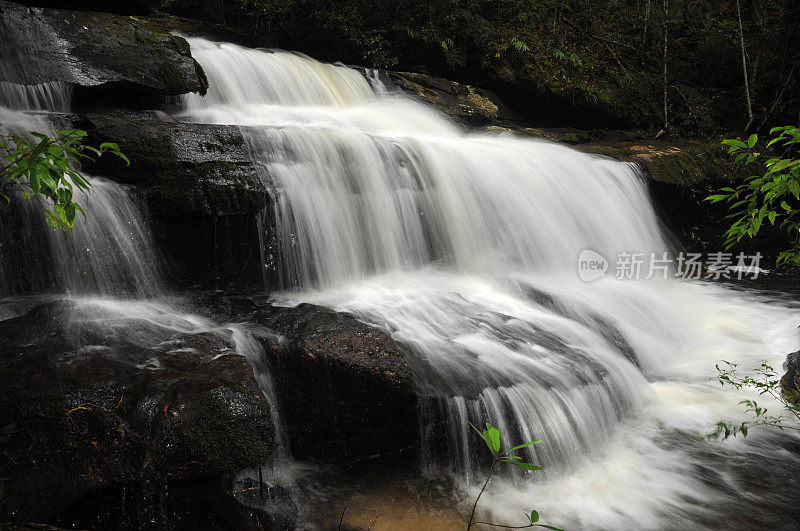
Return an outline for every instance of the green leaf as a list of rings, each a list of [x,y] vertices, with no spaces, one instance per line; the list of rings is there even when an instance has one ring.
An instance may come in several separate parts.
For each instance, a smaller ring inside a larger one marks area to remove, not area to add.
[[[745,143],[737,139],[727,139],[722,141],[722,144],[730,146],[735,149],[739,148],[744,149],[748,147]]]
[[[539,466],[528,463],[512,461],[509,461],[509,463],[515,466],[531,471],[537,471],[544,470]]]
[[[712,195],[705,198],[706,201],[709,201],[713,203],[719,202],[725,200],[729,196],[725,195],[721,195],[719,194],[717,195]]]
[[[504,452],[503,453],[507,453],[526,447],[538,444],[542,441],[539,440],[532,440],[508,449]]]
[[[781,138],[783,137],[777,137],[775,138],[774,138],[767,143],[767,147],[769,147],[778,142],[783,139]]]
[[[78,129],[67,129],[63,130],[56,131],[61,136],[72,137],[76,139],[85,137],[89,134],[86,131]]]
[[[501,445],[501,435],[498,429],[494,427],[488,423],[486,423],[486,434],[485,439],[490,449],[494,455],[499,454]]]
[[[33,171],[30,175],[29,183],[31,188],[34,195],[38,195],[40,186],[41,179],[41,175],[38,171]]]
[[[45,214],[45,219],[47,223],[51,228],[55,230],[57,229],[59,225],[58,220],[52,212],[47,211]]]
[[[752,134],[749,138],[747,144],[748,148],[753,148],[758,140],[758,136],[756,134]]]
[[[769,165],[769,169],[767,173],[776,173],[781,171],[788,167],[788,166],[794,162],[792,159],[782,159],[777,161],[773,164]]]
[[[777,214],[778,213],[774,211],[770,211],[768,215],[768,218],[771,224],[774,225]]]
[[[795,197],[796,198],[800,199],[800,183],[799,185],[797,181],[790,181],[789,184],[789,189],[790,191]]]
[[[70,203],[66,205],[65,210],[68,225],[72,226],[73,224],[76,212],[75,205],[74,203]]]

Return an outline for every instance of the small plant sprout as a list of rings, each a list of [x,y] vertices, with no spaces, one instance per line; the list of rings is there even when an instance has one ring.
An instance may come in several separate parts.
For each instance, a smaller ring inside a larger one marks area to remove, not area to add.
[[[492,454],[493,460],[481,490],[473,504],[467,528],[468,531],[476,524],[509,529],[518,529],[534,527],[540,527],[558,531],[562,531],[555,527],[538,523],[540,516],[536,510],[532,510],[529,514],[524,514],[529,524],[518,526],[512,526],[483,522],[474,521],[475,514],[478,503],[490,480],[498,463],[507,463],[531,471],[543,470],[539,466],[523,461],[521,457],[510,453],[530,446],[540,444],[541,440],[534,440],[523,443],[501,452],[501,435],[500,430],[486,422],[486,429],[480,430],[470,423],[471,427],[479,434]]]

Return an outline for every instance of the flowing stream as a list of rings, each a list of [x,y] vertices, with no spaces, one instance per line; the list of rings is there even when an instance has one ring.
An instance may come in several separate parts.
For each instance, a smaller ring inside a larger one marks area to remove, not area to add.
[[[491,422],[502,430],[507,446],[538,437],[542,443],[525,451],[525,457],[546,469],[534,474],[502,469],[482,501],[486,518],[519,526],[524,511],[537,508],[546,522],[568,528],[645,529],[654,528],[799,526],[796,489],[782,482],[799,459],[785,448],[797,443],[792,435],[763,432],[725,442],[701,440],[717,420],[743,421],[738,394],[715,384],[715,364],[722,358],[755,368],[763,358],[779,368],[786,354],[800,347],[797,310],[788,301],[709,283],[659,279],[617,280],[612,273],[589,284],[577,278],[578,256],[587,248],[611,259],[622,252],[669,252],[647,195],[644,179],[635,166],[581,153],[557,144],[507,135],[468,133],[424,105],[395,92],[375,75],[281,51],[256,50],[189,37],[193,54],[211,81],[208,96],[185,96],[183,119],[239,125],[275,201],[264,257],[277,249],[277,260],[265,260],[285,290],[277,296],[287,305],[308,301],[351,313],[414,347],[413,372],[426,398],[422,412],[423,469],[431,477],[451,477],[464,501],[475,497],[482,483],[481,443],[467,423]],[[434,519],[402,523],[408,528],[438,528]],[[377,490],[362,495],[364,507],[381,503]]]

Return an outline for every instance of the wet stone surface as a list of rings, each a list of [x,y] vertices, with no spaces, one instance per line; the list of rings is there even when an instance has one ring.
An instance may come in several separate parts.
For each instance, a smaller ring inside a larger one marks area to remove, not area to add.
[[[177,317],[129,308],[117,311],[92,302],[55,301],[38,305],[20,316],[0,321],[0,386],[0,468],[3,472],[0,487],[0,511],[5,522],[46,522],[61,525],[120,525],[142,521],[185,522],[197,512],[190,500],[202,491],[205,513],[219,509],[223,518],[249,518],[249,511],[233,501],[227,485],[236,471],[267,462],[274,447],[270,408],[257,385],[248,361],[235,353],[230,335],[224,330],[192,330]],[[170,499],[169,510],[158,509]]]

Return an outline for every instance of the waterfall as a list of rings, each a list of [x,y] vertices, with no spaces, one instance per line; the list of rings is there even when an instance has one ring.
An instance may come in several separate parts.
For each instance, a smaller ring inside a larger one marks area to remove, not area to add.
[[[427,466],[452,470],[473,493],[481,473],[481,443],[467,423],[491,422],[502,430],[507,445],[539,437],[544,443],[524,451],[525,458],[546,467],[538,482],[506,470],[493,505],[504,517],[538,504],[573,526],[643,528],[687,525],[729,497],[705,485],[691,440],[719,418],[737,418],[736,396],[711,384],[717,359],[733,359],[749,366],[764,358],[779,366],[783,355],[799,347],[795,313],[786,307],[714,285],[677,280],[617,280],[613,274],[589,284],[576,275],[579,254],[587,249],[611,259],[623,252],[668,253],[647,195],[645,181],[636,167],[540,140],[467,132],[424,105],[385,89],[375,72],[360,73],[344,66],[324,64],[300,55],[188,38],[193,54],[210,78],[209,95],[184,97],[185,120],[240,125],[265,184],[274,192],[273,229],[261,239],[267,267],[274,267],[285,291],[275,296],[286,303],[312,302],[348,312],[411,345],[417,356],[410,361],[422,393],[423,454]],[[697,512],[685,517],[686,506]]]
[[[271,464],[275,472],[288,476],[286,443],[270,372],[264,363],[264,350],[248,326],[238,323],[221,325],[183,310],[172,297],[165,302],[166,288],[146,209],[135,190],[100,177],[87,176],[92,188],[87,192],[77,192],[75,199],[86,212],[86,216],[77,215],[72,232],[68,236],[52,230],[45,222],[42,204],[16,197],[7,205],[0,206],[0,320],[20,315],[42,300],[64,295],[75,303],[74,311],[62,317],[76,348],[96,348],[97,338],[120,337],[146,351],[167,342],[174,333],[207,333],[231,340],[236,352],[251,362],[254,377],[270,407],[278,447]],[[0,133],[26,135],[37,131],[53,136],[56,130],[49,113],[70,111],[71,86],[61,83],[26,86],[2,82],[0,86]],[[19,297],[37,293],[40,297]]]
[[[35,110],[42,111],[69,112],[72,93],[72,87],[64,82],[51,82],[34,85],[21,85],[8,82],[0,82],[0,106],[10,109],[26,111]]]
[[[45,223],[42,204],[36,201],[25,202],[20,198],[5,207],[5,215],[0,217],[0,289],[9,294],[52,291],[74,294],[151,297],[162,294],[163,288],[157,253],[154,249],[146,214],[135,194],[122,186],[107,180],[89,177],[92,187],[88,193],[76,192],[76,200],[85,210],[87,216],[77,215],[74,229],[68,237],[52,230]],[[0,82],[0,132],[11,132],[24,135],[34,131],[54,136],[55,128],[49,115],[38,111],[69,111],[71,88],[62,82],[27,86]]]
[[[251,50],[191,38],[192,51],[213,79],[225,79],[223,86],[211,89],[209,101],[191,95],[186,102],[187,115],[198,120],[213,116],[235,121],[247,115],[245,135],[269,185],[277,191],[275,221],[282,264],[279,273],[285,287],[321,287],[329,290],[378,275],[402,274],[430,267],[449,273],[418,292],[410,303],[392,298],[379,307],[375,298],[362,308],[347,308],[370,322],[382,323],[427,354],[428,364],[418,364],[416,375],[432,399],[428,414],[432,425],[440,418],[456,462],[469,471],[475,450],[468,422],[492,420],[511,436],[532,438],[545,432],[560,439],[538,458],[552,464],[590,452],[598,437],[606,437],[631,410],[641,406],[644,379],[632,361],[602,336],[615,325],[599,316],[582,327],[571,326],[570,318],[531,304],[516,318],[509,308],[465,301],[462,287],[442,288],[453,281],[452,272],[488,277],[485,288],[525,292],[514,279],[521,274],[544,274],[573,269],[580,251],[589,247],[609,255],[617,249],[666,249],[636,168],[547,143],[483,135],[468,135],[415,103],[372,90],[377,76],[368,79],[345,67],[324,64],[290,54]],[[419,123],[393,130],[405,112],[420,116]],[[408,284],[426,282],[425,274],[417,274]],[[262,78],[273,80],[267,90]],[[318,96],[348,94],[349,98]]]
[[[55,291],[75,295],[90,295],[154,297],[164,293],[157,252],[154,248],[147,218],[134,193],[122,186],[104,179],[89,176],[92,188],[89,194],[77,194],[76,199],[86,212],[86,218],[78,213],[73,231],[67,236],[53,230],[45,223],[41,204],[22,202],[10,208],[10,215],[0,218],[0,228],[4,241],[0,245],[0,262],[3,272],[0,276],[4,289],[11,293]]]

